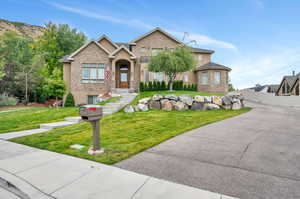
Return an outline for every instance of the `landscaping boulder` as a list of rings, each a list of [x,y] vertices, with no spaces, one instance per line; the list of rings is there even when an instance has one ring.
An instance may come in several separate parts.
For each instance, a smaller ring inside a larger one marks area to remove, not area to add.
[[[238,110],[242,108],[242,104],[240,100],[235,98],[235,100],[232,106],[233,111],[234,110]]]
[[[138,106],[139,110],[144,112],[149,110],[148,106],[144,104],[138,104]]]
[[[193,98],[191,96],[187,95],[180,95],[179,98],[180,101],[188,105],[189,106],[191,106],[193,103]]]
[[[138,106],[133,106],[135,112],[139,112],[140,110]]]
[[[155,100],[151,100],[149,103],[149,107],[150,109],[154,109],[158,110],[161,109],[161,105],[160,101]]]
[[[188,105],[181,101],[176,101],[178,102],[173,103],[174,107],[175,110],[180,111],[188,110],[189,109]]]
[[[191,110],[204,110],[204,102],[194,102],[191,107]]]
[[[232,105],[231,104],[229,105],[222,105],[221,107],[226,110],[228,110],[232,109]]]
[[[233,98],[231,96],[227,95],[222,98],[222,103],[223,105],[227,105],[227,106],[232,104],[232,102]]]
[[[134,107],[130,105],[131,106],[128,106],[124,108],[124,112],[129,113],[135,112]]]
[[[214,96],[213,98],[212,96],[212,103],[213,103],[220,106],[222,105],[222,98],[218,96]]]
[[[154,96],[153,94],[152,100],[154,101],[158,101],[162,99],[163,97],[163,96],[159,94],[155,94]]]
[[[204,101],[207,103],[211,103],[212,101],[212,100],[211,96],[204,96]]]
[[[195,96],[194,99],[194,101],[201,103],[204,103],[205,101],[205,100],[204,96]]]
[[[213,110],[220,109],[220,107],[218,105],[210,103],[206,103],[205,105],[204,103],[204,109],[207,110]]]
[[[162,99],[164,100],[161,100],[161,108],[162,110],[171,111],[173,108],[173,104],[170,100],[166,99]]]
[[[140,105],[141,104],[148,104],[151,98],[147,97],[148,98],[143,98],[138,101]]]
[[[178,100],[178,97],[176,95],[172,94],[168,95],[167,95],[163,98],[176,101]]]

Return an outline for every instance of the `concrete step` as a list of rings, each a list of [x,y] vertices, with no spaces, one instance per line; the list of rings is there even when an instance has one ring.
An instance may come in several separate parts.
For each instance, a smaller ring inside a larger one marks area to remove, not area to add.
[[[78,123],[82,121],[81,117],[69,117],[65,118],[65,121],[70,122],[74,122]]]
[[[74,124],[78,123],[77,122],[73,122],[61,121],[62,122],[49,123],[45,124],[41,124],[40,127],[42,129],[52,129],[68,126]]]

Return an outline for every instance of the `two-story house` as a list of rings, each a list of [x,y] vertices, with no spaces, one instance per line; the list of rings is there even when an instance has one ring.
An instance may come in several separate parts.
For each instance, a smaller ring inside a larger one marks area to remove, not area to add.
[[[128,43],[120,43],[114,42],[105,35],[101,36],[98,40],[93,40],[89,42],[70,55],[64,57],[59,61],[63,62],[64,79],[67,85],[68,91],[74,95],[75,104],[94,103],[97,96],[103,93],[116,91],[118,88],[127,89],[134,92],[138,92],[140,82],[146,82],[155,80],[160,81],[168,81],[167,77],[162,73],[156,73],[148,71],[148,63],[151,56],[162,50],[167,49],[171,50],[175,48],[179,45],[184,45],[183,43],[160,28],[155,29],[139,37]],[[198,91],[218,93],[226,93],[228,90],[228,73],[231,69],[225,66],[211,62],[211,56],[215,51],[196,48],[191,48],[192,53],[194,54],[197,61],[197,67],[193,70],[178,75],[177,80],[183,80],[185,84],[198,84]]]

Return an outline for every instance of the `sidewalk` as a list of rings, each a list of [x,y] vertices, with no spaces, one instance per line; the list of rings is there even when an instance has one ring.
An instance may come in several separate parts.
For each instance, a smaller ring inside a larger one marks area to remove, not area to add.
[[[94,199],[150,199],[158,199],[166,198],[171,199],[175,198],[186,199],[234,199],[234,198],[178,184],[173,183],[110,166],[57,153],[42,150],[2,140],[0,140],[0,198],[10,199],[11,198],[23,198],[15,196],[17,195],[32,199],[65,199],[69,198],[76,199],[81,199],[85,198]],[[7,187],[3,185],[3,179],[9,182],[14,186]]]

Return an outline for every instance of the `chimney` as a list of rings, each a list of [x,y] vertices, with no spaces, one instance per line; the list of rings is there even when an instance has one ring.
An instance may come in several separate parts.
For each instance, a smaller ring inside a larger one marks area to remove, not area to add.
[[[292,75],[295,76],[295,71],[292,71]]]

